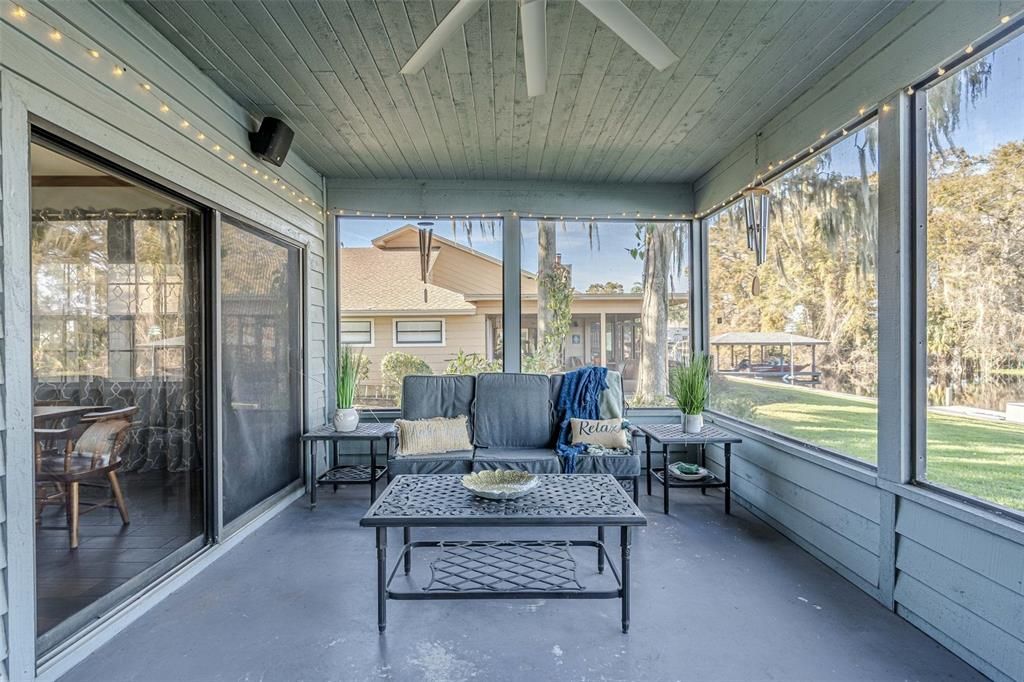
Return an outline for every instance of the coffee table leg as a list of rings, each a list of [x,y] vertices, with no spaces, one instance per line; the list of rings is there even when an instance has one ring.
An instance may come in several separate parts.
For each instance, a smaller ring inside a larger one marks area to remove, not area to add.
[[[645,434],[646,456],[646,483],[647,495],[651,497],[651,468],[652,464],[651,459],[651,437]]]
[[[623,633],[628,633],[630,622],[630,555],[631,551],[630,542],[630,528],[627,526],[622,526],[620,533],[621,558],[622,600],[622,629]]]
[[[377,563],[377,592],[378,614],[378,629],[381,634],[386,630],[386,604],[387,594],[386,585],[387,575],[386,560],[387,528],[376,528],[376,535]]]
[[[605,561],[604,556],[605,528],[602,526],[598,526],[598,542],[602,545],[598,549],[598,573],[603,575]]]
[[[376,440],[369,440],[370,456],[370,481],[369,485],[370,493],[370,503],[372,504],[376,498],[376,473],[377,469],[376,460]]]
[[[731,443],[725,443],[724,446],[725,468],[725,512],[727,515],[731,514]]]
[[[412,550],[408,546],[404,551],[404,571],[407,576],[411,571],[411,560]],[[405,545],[409,545],[411,542],[411,528],[407,527],[403,527],[403,541]]]
[[[668,469],[669,463],[669,447],[667,444],[663,444],[662,448],[663,462],[663,506],[665,515],[669,514],[669,473]]]

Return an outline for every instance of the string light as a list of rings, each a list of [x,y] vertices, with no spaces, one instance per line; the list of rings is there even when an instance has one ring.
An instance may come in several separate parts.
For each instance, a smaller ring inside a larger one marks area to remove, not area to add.
[[[66,35],[58,28],[43,18],[19,5],[12,4],[9,13],[11,17],[20,20],[26,20],[31,16],[31,21],[45,28],[45,33],[52,42],[57,43],[67,40],[81,50],[82,58],[99,62],[107,60],[112,78],[121,78],[129,70],[129,66],[115,61],[112,55],[104,55],[98,48],[86,44],[81,40]],[[158,94],[150,83],[144,80],[138,82],[138,87],[145,93],[157,100],[155,105],[162,114],[175,114],[178,121],[177,128],[184,134],[188,134],[200,143],[207,139],[206,133],[198,132],[194,136],[184,131],[193,126],[185,110],[176,111],[171,102],[164,97],[158,98]],[[204,148],[217,156],[223,148],[219,143]],[[265,180],[275,179],[275,185],[285,188],[283,181],[267,173],[263,173]],[[304,203],[314,207],[319,206],[307,196],[301,201],[297,201],[296,205]],[[234,154],[227,154],[225,158],[230,162],[236,158]],[[315,215],[322,216],[324,211],[318,210]],[[261,171],[255,169],[254,174],[258,175]],[[174,125],[168,120],[168,125]],[[298,196],[294,191],[292,196]]]
[[[1011,16],[1008,15],[1001,17],[1000,22],[1001,24],[1005,24],[1009,22],[1010,21],[1010,17]]]
[[[969,54],[973,53],[974,49],[973,45],[968,45],[965,49],[965,54]]]
[[[947,72],[946,71],[943,67],[939,67],[937,71],[937,75],[941,76],[945,74]]]
[[[907,88],[906,93],[908,95],[912,95],[914,94],[914,90],[912,86]]]

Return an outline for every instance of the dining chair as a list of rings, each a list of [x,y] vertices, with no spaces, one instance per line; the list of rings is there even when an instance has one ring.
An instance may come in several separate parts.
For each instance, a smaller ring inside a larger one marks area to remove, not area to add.
[[[55,484],[65,504],[71,549],[79,546],[79,522],[81,514],[103,507],[117,507],[124,525],[131,523],[117,473],[122,465],[121,456],[127,446],[129,433],[133,425],[132,418],[139,408],[130,407],[101,413],[92,413],[82,418],[84,429],[69,445],[63,454],[40,454],[37,458],[36,484]],[[97,503],[82,503],[80,495],[81,486],[110,487],[111,499]],[[46,503],[53,501],[57,495],[49,495]]]

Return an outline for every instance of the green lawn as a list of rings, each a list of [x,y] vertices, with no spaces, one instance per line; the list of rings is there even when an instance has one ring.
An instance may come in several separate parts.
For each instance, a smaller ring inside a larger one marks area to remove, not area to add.
[[[716,377],[711,407],[798,439],[873,463],[877,462],[876,404],[873,399],[860,398],[811,389],[739,379]],[[930,411],[928,419],[928,480],[1016,509],[1024,509],[1024,425],[955,416]]]

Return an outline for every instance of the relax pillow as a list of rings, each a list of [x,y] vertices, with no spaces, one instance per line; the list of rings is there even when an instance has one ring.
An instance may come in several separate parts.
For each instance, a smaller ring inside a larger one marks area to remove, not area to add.
[[[397,456],[429,455],[457,451],[472,450],[468,432],[468,420],[464,414],[453,418],[440,417],[418,420],[407,420],[399,419],[395,421],[398,434]]]
[[[626,449],[628,445],[627,430],[623,428],[623,422],[621,418],[615,419],[591,420],[571,418],[570,422],[571,430],[571,444],[582,443],[612,449]]]

